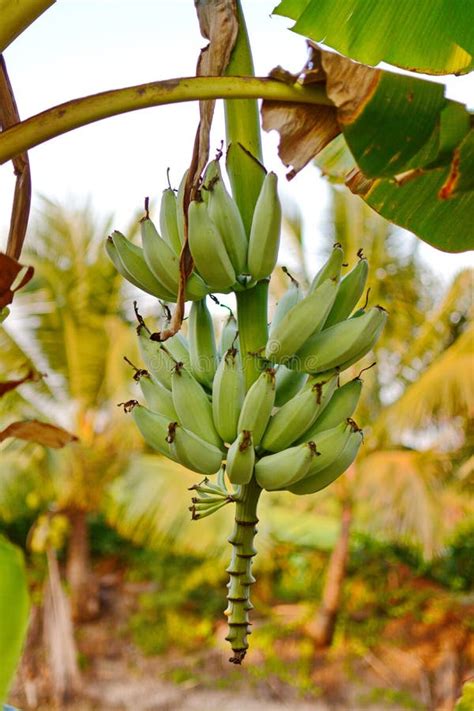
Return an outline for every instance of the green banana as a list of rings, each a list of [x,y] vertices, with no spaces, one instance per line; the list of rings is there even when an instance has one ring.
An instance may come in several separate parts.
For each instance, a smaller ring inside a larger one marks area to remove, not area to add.
[[[278,302],[275,309],[269,331],[269,337],[271,338],[277,326],[286,315],[302,298],[301,291],[297,282],[293,279],[291,279],[290,285],[285,293]]]
[[[235,440],[229,449],[227,456],[226,472],[231,483],[236,485],[247,484],[251,479],[253,474],[255,463],[255,452],[252,439],[252,435],[250,431],[244,429]]]
[[[237,427],[244,396],[244,389],[243,374],[238,361],[236,349],[231,348],[223,355],[215,374],[212,387],[212,410],[215,427],[223,441],[229,443],[234,441],[237,435]]]
[[[254,447],[259,445],[269,421],[274,404],[275,396],[275,371],[272,369],[267,369],[261,374],[249,389],[244,400],[238,422],[238,431],[249,430],[252,434]]]
[[[155,340],[151,340],[145,328],[139,324],[137,330],[140,353],[148,371],[152,377],[167,389],[171,391],[171,375],[175,362],[167,350],[165,345]]]
[[[351,421],[346,421],[329,430],[319,433],[316,443],[318,449],[319,455],[312,463],[307,474],[308,477],[315,475],[333,461],[335,457],[339,455],[342,451],[346,443],[354,429],[358,429],[356,425]]]
[[[223,182],[218,161],[212,161],[216,164],[213,170],[215,174],[208,187],[208,208],[209,216],[216,226],[222,238],[228,255],[237,275],[244,273],[246,268],[248,240],[239,210],[235,202],[227,190]]]
[[[315,384],[309,389],[305,389],[280,408],[270,420],[260,444],[263,449],[274,452],[282,451],[296,441],[302,432],[308,429],[315,421],[320,411],[334,392],[337,382],[337,376],[333,376],[330,381]]]
[[[265,355],[269,360],[284,363],[294,356],[313,334],[318,333],[322,327],[332,306],[338,290],[336,282],[332,280],[326,280],[322,285],[290,309],[272,331],[266,346]]]
[[[175,422],[169,424],[167,440],[170,446],[170,450],[177,461],[187,468],[193,471],[204,474],[215,474],[220,469],[222,461],[222,451],[218,448],[204,440],[192,432]]]
[[[146,374],[142,371],[140,375],[139,384],[149,409],[164,416],[168,422],[179,419],[178,418],[173,402],[172,393],[160,383],[152,378],[149,374]]]
[[[387,313],[382,307],[377,306],[370,309],[363,315],[357,318],[345,320],[330,327],[309,338],[289,365],[293,368],[311,373],[319,373],[334,368],[344,369],[370,351],[377,340],[386,321]]]
[[[212,410],[212,406],[204,390],[194,377],[181,365],[177,363],[171,375],[173,404],[177,413],[177,419],[181,425],[201,438],[217,447],[222,449],[223,443],[214,425]]]
[[[183,176],[179,185],[177,194],[176,199],[176,215],[179,239],[181,246],[184,242],[184,193],[187,177],[190,170],[186,170]]]
[[[176,296],[170,291],[165,288],[155,277],[146,264],[144,257],[143,250],[129,241],[119,231],[114,231],[110,237],[106,240],[106,250],[109,257],[120,274],[132,284],[142,290],[160,299],[171,302],[176,301]]]
[[[363,436],[361,431],[351,432],[343,448],[333,460],[314,475],[305,477],[301,480],[287,489],[292,493],[299,495],[311,494],[321,490],[335,481],[339,476],[345,472],[355,459],[363,440]]]
[[[226,292],[236,281],[236,274],[228,254],[222,237],[217,227],[209,215],[205,202],[192,201],[189,207],[188,218],[188,234],[189,246],[195,266],[209,287],[213,290]]]
[[[308,377],[306,373],[301,372],[289,369],[285,365],[281,364],[276,369],[276,385],[275,406],[280,407],[283,405],[296,395],[302,388],[305,384]]]
[[[231,312],[222,329],[220,339],[220,352],[221,356],[227,352],[230,349],[238,346],[238,341],[237,337],[238,331],[237,321]]]
[[[188,342],[186,338],[181,332],[177,332],[176,334],[165,341],[164,344],[174,360],[183,364],[189,372],[191,370],[191,362]]]
[[[277,259],[280,239],[281,221],[281,207],[277,190],[277,175],[271,172],[266,174],[254,211],[250,233],[248,255],[248,270],[253,279],[257,281],[269,276],[274,269]]]
[[[316,445],[312,442],[308,442],[297,446],[286,449],[275,454],[262,457],[255,465],[255,475],[257,482],[261,488],[271,491],[285,488],[305,477],[317,455]]]
[[[201,384],[210,389],[212,385],[217,366],[217,351],[211,314],[207,307],[205,299],[192,303],[188,321],[188,330],[189,350],[192,374]]]
[[[132,410],[132,417],[140,432],[148,445],[163,455],[175,461],[179,461],[171,450],[167,440],[168,434],[169,420],[161,414],[152,411],[146,407],[138,404]]]
[[[179,264],[179,258],[170,246],[159,235],[154,224],[149,217],[144,217],[140,222],[140,227],[144,256],[149,269],[164,288],[175,295],[175,300],[178,292],[180,271]],[[185,296],[186,300],[198,300],[204,298],[208,291],[206,285],[199,275],[193,272],[186,281]]]
[[[182,244],[179,233],[177,218],[177,202],[176,195],[173,189],[168,188],[163,191],[160,207],[160,229],[162,237],[178,256],[180,255]]]
[[[326,279],[333,279],[339,282],[341,270],[344,258],[344,253],[342,247],[339,243],[336,243],[327,261],[316,274],[313,279],[310,286],[309,293],[311,293],[317,289]]]
[[[313,425],[304,433],[304,440],[315,439],[317,434],[335,427],[352,416],[358,403],[362,388],[362,382],[358,377],[337,388],[327,406],[318,416]]]
[[[347,318],[351,313],[358,302],[364,291],[368,276],[368,261],[362,256],[355,267],[340,281],[337,295],[332,308],[328,316],[324,327],[327,328]]]

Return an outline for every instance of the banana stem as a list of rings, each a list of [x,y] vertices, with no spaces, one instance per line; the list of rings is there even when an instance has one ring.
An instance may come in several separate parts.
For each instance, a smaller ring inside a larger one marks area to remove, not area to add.
[[[259,352],[265,347],[268,335],[267,312],[268,292],[269,280],[263,280],[250,289],[236,293],[238,326],[242,364],[244,372],[246,391],[255,381],[261,372]]]
[[[228,618],[229,631],[226,639],[230,642],[233,652],[230,662],[240,665],[246,653],[250,631],[249,613],[253,606],[250,601],[250,587],[255,580],[251,572],[252,560],[255,555],[254,540],[257,530],[257,507],[261,489],[253,476],[250,482],[243,486],[236,505],[234,529],[229,541],[233,547],[231,561],[227,571],[230,577],[227,596],[228,606],[225,613]],[[261,162],[262,158],[260,128],[257,103],[255,99],[238,102],[225,100],[226,131],[228,144],[227,167],[234,197],[242,215],[245,227],[249,234],[254,209],[263,181],[263,171],[249,155]],[[246,389],[256,380],[260,372],[258,352],[266,345],[268,333],[267,318],[268,280],[263,280],[250,289],[236,293],[239,338]],[[239,26],[239,32],[227,71],[227,75],[241,74],[254,75],[251,51],[240,0],[237,3]]]
[[[236,509],[234,529],[229,541],[233,547],[231,561],[227,571],[230,576],[227,595],[228,605],[225,613],[228,618],[229,631],[226,638],[231,644],[233,655],[229,661],[236,664],[241,664],[245,656],[248,646],[247,638],[250,633],[249,611],[254,607],[250,601],[250,586],[256,581],[251,572],[252,558],[257,554],[254,545],[254,538],[257,532],[256,526],[258,522],[257,509],[261,489],[253,478],[248,485],[244,486],[240,497],[236,505]]]

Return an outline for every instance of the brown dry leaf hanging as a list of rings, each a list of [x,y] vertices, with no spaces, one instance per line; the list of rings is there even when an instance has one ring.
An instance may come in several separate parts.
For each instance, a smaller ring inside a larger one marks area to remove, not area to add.
[[[0,252],[0,310],[11,303],[15,292],[27,284],[32,278],[34,271],[32,266],[26,267],[18,262],[14,258],[10,257],[5,254]]]
[[[351,123],[374,92],[379,80],[380,71],[353,62],[341,56],[323,50],[309,41],[310,57],[299,75],[292,75],[279,68],[270,73],[272,77],[291,84],[295,83],[309,85],[317,83],[325,85],[327,95],[333,102],[335,106],[325,106],[268,101],[262,102],[262,125],[265,131],[276,129],[280,134],[279,155],[284,164],[293,168],[286,177],[290,180],[340,133],[345,123]]]
[[[235,0],[194,0],[202,36],[209,40],[209,44],[201,50],[196,71],[196,76],[221,76],[227,67],[238,33],[237,10]],[[184,192],[183,205],[185,220],[184,243],[180,258],[180,279],[177,303],[169,327],[159,335],[164,341],[179,331],[184,315],[186,282],[193,269],[193,263],[187,240],[188,226],[187,216],[189,204],[196,197],[201,174],[208,160],[210,133],[215,105],[215,101],[199,101],[200,118],[194,144],[192,157]]]
[[[0,443],[11,436],[23,440],[35,442],[44,446],[55,448],[61,448],[70,443],[79,439],[76,436],[60,427],[36,420],[16,421],[0,432]]]
[[[30,370],[24,377],[19,379],[7,381],[0,382],[0,397],[1,397],[10,391],[15,389],[23,384],[27,382],[35,382],[41,379],[43,375],[33,370]]]

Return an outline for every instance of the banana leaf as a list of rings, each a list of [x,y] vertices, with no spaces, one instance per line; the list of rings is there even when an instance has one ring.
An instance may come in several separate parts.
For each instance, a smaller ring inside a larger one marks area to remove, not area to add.
[[[473,68],[474,42],[474,4],[454,0],[374,0],[284,0],[274,9],[274,14],[286,16],[296,21],[291,29],[295,32],[332,47],[341,53],[363,63],[375,66],[382,61],[413,71],[429,74],[465,73]]]

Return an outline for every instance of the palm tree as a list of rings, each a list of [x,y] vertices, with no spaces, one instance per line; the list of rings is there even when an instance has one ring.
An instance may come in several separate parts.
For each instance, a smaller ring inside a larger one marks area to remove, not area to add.
[[[356,418],[368,423],[365,446],[349,471],[328,490],[317,495],[307,507],[319,508],[335,494],[340,506],[340,531],[330,558],[320,606],[307,631],[319,647],[331,644],[340,606],[353,524],[372,533],[412,540],[421,545],[426,556],[432,556],[439,550],[445,535],[469,506],[457,488],[452,466],[453,452],[463,446],[468,420],[474,412],[474,381],[467,361],[470,347],[472,353],[472,330],[463,330],[469,313],[469,288],[473,275],[465,271],[456,278],[440,304],[433,299],[435,280],[421,268],[410,250],[398,248],[400,238],[390,225],[370,210],[356,197],[335,188],[332,197],[332,217],[331,242],[341,242],[348,257],[353,257],[361,246],[370,263],[370,302],[384,304],[390,315],[386,330],[374,354],[366,359],[368,365],[374,358],[380,362],[378,368],[365,376],[366,384]],[[441,441],[440,430],[452,433],[454,421],[458,437]],[[360,364],[348,374],[348,379],[357,375]],[[392,400],[391,406],[385,405],[388,397]],[[428,439],[430,446],[419,446]],[[282,504],[289,505],[286,496]],[[445,527],[438,525],[444,519]]]
[[[133,355],[132,332],[121,313],[121,281],[102,248],[111,221],[97,219],[88,206],[78,209],[65,209],[44,199],[42,213],[30,242],[28,261],[35,266],[35,277],[18,297],[11,316],[0,330],[2,350],[1,367],[6,374],[30,368],[47,373],[48,377],[34,387],[26,386],[2,399],[2,412],[11,419],[14,411],[58,423],[78,435],[79,441],[60,451],[38,451],[37,447],[10,442],[3,450],[41,459],[42,480],[47,482],[48,502],[67,516],[70,529],[66,568],[74,616],[79,620],[97,613],[98,599],[90,568],[87,514],[100,508],[106,485],[125,469],[129,454],[140,446],[129,423],[116,407],[117,400],[127,392],[126,379],[131,377],[121,357],[126,353]],[[12,469],[6,476],[14,479],[15,473]]]

